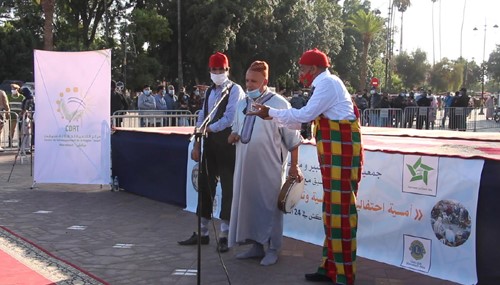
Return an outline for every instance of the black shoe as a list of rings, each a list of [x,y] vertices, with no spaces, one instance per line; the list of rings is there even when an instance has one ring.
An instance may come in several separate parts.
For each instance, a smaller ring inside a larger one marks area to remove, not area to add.
[[[307,281],[316,282],[332,282],[332,279],[329,277],[325,275],[317,273],[312,273],[308,274],[305,274],[305,278]]]
[[[219,239],[218,248],[217,246],[217,251],[221,253],[227,252],[229,250],[228,245],[228,241],[226,237],[223,237]]]
[[[178,241],[178,244],[181,245],[196,245],[198,242],[198,236],[195,231],[194,233],[193,231],[193,235],[189,238],[185,240],[181,241]],[[209,244],[209,236],[201,236],[200,244],[205,245]]]

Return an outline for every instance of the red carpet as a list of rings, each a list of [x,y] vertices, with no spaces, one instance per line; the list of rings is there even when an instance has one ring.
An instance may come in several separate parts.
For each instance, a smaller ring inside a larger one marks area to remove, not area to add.
[[[44,277],[33,270],[8,254],[1,250],[0,251],[0,284],[55,284],[50,280]]]
[[[0,225],[0,284],[5,285],[45,285],[58,284],[103,285],[107,283],[67,262],[64,261],[52,255],[48,252]]]

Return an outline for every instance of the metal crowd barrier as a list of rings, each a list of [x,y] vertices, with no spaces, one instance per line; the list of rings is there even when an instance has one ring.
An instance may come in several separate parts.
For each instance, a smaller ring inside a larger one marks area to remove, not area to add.
[[[197,114],[193,114],[188,110],[170,110],[166,111],[160,110],[120,110],[113,113],[111,120],[113,126],[122,127],[131,127],[135,128],[142,127],[155,127],[178,126],[195,126],[198,116]]]
[[[484,114],[480,114],[479,109],[470,107],[449,107],[440,109],[433,107],[422,107],[416,106],[414,107],[407,107],[403,109],[395,108],[367,109],[361,112],[361,125],[366,126],[405,128],[428,129],[442,129],[460,131],[474,131],[483,130],[495,132],[500,130],[500,123],[491,120],[487,120]]]
[[[0,111],[0,147],[4,148],[18,148],[19,138],[18,122],[19,122],[17,113],[13,111]]]

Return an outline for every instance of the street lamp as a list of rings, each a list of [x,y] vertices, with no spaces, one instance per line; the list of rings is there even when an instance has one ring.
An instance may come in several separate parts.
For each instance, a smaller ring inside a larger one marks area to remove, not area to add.
[[[481,77],[481,106],[480,110],[479,115],[484,115],[483,105],[484,103],[484,93],[485,77],[485,73],[486,65],[485,58],[486,38],[487,25],[485,19],[484,31],[483,50],[483,58],[481,68],[482,68]],[[498,28],[498,25],[494,24],[493,28]],[[472,30],[477,31],[479,31],[478,30],[477,26]]]

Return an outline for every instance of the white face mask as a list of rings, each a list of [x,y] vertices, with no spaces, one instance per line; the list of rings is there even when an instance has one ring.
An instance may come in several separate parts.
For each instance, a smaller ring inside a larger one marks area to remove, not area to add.
[[[171,95],[174,95],[175,93],[175,91],[174,90],[170,90],[167,92]]]
[[[16,95],[17,94],[17,90],[13,89],[11,91],[12,95]]]
[[[221,74],[210,73],[211,79],[214,83],[216,85],[222,85],[228,78],[227,73],[225,72]]]

